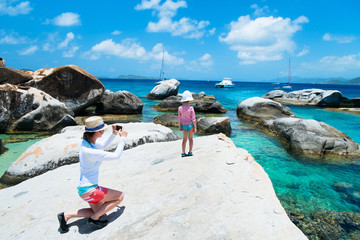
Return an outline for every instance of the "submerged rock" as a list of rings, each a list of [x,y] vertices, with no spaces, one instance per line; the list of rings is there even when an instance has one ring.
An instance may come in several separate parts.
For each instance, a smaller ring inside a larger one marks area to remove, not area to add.
[[[24,87],[8,84],[0,85],[0,132],[17,131],[50,131],[57,125],[61,124],[62,126],[75,125],[75,119],[71,116],[75,115],[66,105],[42,91],[31,87]],[[72,119],[72,121],[63,122],[65,116],[68,119]]]
[[[78,155],[83,133],[83,126],[74,126],[63,129],[61,133],[52,136],[39,141],[31,146],[14,162],[11,165],[0,179],[0,184],[6,186],[17,184],[25,180],[39,175],[61,166],[78,162]],[[170,129],[162,126],[151,123],[129,123],[127,124],[120,124],[130,133],[126,141],[125,149],[131,148],[145,143],[152,142],[171,141],[179,139]],[[108,149],[110,151],[115,149],[119,140],[119,138],[111,144]],[[105,135],[112,133],[109,127],[106,131]]]
[[[165,99],[166,97],[173,96],[177,95],[180,83],[178,80],[174,79],[169,79],[171,80],[164,80],[162,81],[152,89],[150,93],[146,95],[147,98],[152,99]]]
[[[7,239],[17,238],[22,239],[42,238],[47,239],[89,239],[90,234],[92,239],[119,239],[123,240],[138,239],[182,239],[237,239],[256,240],[263,239],[290,240],[306,240],[305,236],[290,220],[276,196],[271,181],[263,169],[246,150],[237,148],[230,139],[221,134],[194,138],[194,156],[180,158],[181,140],[161,143],[150,143],[126,150],[118,161],[103,162],[100,172],[100,182],[104,186],[120,190],[125,194],[124,201],[116,208],[103,217],[109,221],[108,227],[96,229],[89,226],[86,219],[70,219],[69,224],[70,231],[64,235],[60,235],[57,231],[59,224],[56,218],[56,213],[89,207],[78,195],[76,188],[79,176],[79,163],[63,166],[40,176],[30,179],[10,188],[2,189],[0,193],[0,230],[2,238]],[[129,129],[129,138],[135,129]]]
[[[218,102],[197,102],[194,107],[195,112],[212,113],[225,113],[228,111]]]

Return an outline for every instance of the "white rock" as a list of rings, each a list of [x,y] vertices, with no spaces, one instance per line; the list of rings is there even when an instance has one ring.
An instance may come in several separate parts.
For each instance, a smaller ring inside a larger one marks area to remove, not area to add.
[[[180,158],[181,140],[169,142],[145,144],[125,151],[119,161],[107,162],[103,163],[100,174],[100,184],[105,186],[123,191],[126,199],[119,205],[123,208],[111,210],[106,217],[110,222],[107,227],[97,230],[87,225],[86,219],[73,219],[69,221],[70,231],[62,236],[58,231],[57,213],[87,207],[86,203],[79,198],[76,188],[79,176],[79,164],[67,165],[21,183],[13,187],[0,190],[0,232],[3,239],[152,239],[221,239],[272,240],[307,239],[303,233],[291,222],[276,196],[269,178],[260,165],[256,163],[246,150],[235,148],[231,140],[223,135],[210,135],[212,136],[194,138],[194,157]]]

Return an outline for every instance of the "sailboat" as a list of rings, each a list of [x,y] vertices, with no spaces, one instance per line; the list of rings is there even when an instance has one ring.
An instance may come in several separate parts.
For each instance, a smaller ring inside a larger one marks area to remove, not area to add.
[[[291,71],[291,67],[290,58],[289,60],[289,81],[282,86],[282,89],[288,90],[292,90],[292,82]]]
[[[156,84],[160,84],[161,82],[161,81],[166,80],[164,76],[164,50],[163,52],[162,61],[159,80],[157,83],[156,81]]]

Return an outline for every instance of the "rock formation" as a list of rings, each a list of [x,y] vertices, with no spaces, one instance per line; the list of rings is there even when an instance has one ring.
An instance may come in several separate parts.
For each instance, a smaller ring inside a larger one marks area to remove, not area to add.
[[[325,123],[310,119],[288,118],[277,118],[279,119],[267,120],[258,124],[272,134],[278,137],[281,141],[286,143],[292,150],[308,156],[321,157],[331,157],[335,156],[346,157],[360,157],[360,146],[348,136],[340,131]]]
[[[140,98],[131,93],[127,91],[121,91],[113,92],[109,90],[106,90],[100,101],[96,106],[95,112],[98,114],[141,114],[143,107],[144,103],[140,99]]]
[[[267,119],[273,119],[283,117],[293,117],[295,116],[291,110],[287,107],[281,104],[271,100],[258,97],[252,97],[241,102],[237,107],[236,111],[238,116],[242,118],[254,121],[262,120]]]
[[[51,131],[54,126],[59,124],[64,125],[64,117],[73,119],[72,123],[67,122],[67,125],[76,125],[75,121],[73,118],[74,113],[63,103],[57,100],[44,92],[32,87],[23,87],[10,84],[0,85],[0,132],[17,131]]]
[[[281,90],[275,90],[270,92],[262,97],[273,100],[284,104],[295,105],[313,106],[326,107],[360,107],[360,99],[349,99],[343,96],[341,92],[336,90],[309,89],[305,89],[303,90],[295,91],[287,93]]]
[[[22,84],[32,79],[32,76],[29,74],[23,71],[6,67],[1,67],[0,70],[0,84],[7,83],[13,84],[15,85]]]
[[[219,133],[223,133],[229,136],[230,136],[232,130],[231,127],[230,122],[228,117],[200,117],[197,121],[197,128],[198,134],[203,135],[207,135]]]
[[[173,96],[177,95],[180,83],[178,80],[174,79],[169,79],[171,80],[164,80],[162,81],[152,89],[150,93],[146,95],[147,98],[152,99],[165,99],[166,97]]]
[[[105,90],[103,84],[94,76],[77,66],[73,65],[68,65],[49,69],[41,69],[32,73],[33,79],[25,84],[34,87],[44,91],[53,97],[64,103],[76,114],[81,111],[94,104],[101,98]]]

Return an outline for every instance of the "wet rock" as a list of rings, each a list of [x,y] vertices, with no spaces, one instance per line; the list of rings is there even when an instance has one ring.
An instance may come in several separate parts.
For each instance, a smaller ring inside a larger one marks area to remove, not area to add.
[[[90,74],[80,67],[73,65],[64,66],[48,69],[41,69],[32,73],[33,79],[25,84],[29,86],[35,87],[47,93],[53,97],[64,103],[76,114],[90,106],[95,104],[102,96],[105,90],[103,84],[94,76]]]
[[[100,101],[96,106],[95,112],[98,114],[141,114],[143,107],[144,103],[138,97],[131,93],[127,91],[121,91],[113,92],[109,90],[106,90]]]
[[[219,103],[217,102],[197,102],[194,107],[195,112],[212,113],[226,113],[227,110]]]
[[[283,117],[284,118],[273,119],[261,122],[256,125],[264,129],[269,133],[277,137],[291,149],[291,150],[299,152],[310,157],[332,157],[337,156],[353,158],[354,157],[360,157],[360,146],[344,133],[325,123],[310,119],[287,118]]]
[[[171,80],[164,80],[162,81],[152,89],[150,93],[146,95],[147,98],[152,99],[165,99],[166,97],[174,95],[174,96],[177,95],[180,83],[178,80],[174,79],[169,79]]]
[[[232,130],[231,127],[230,122],[228,117],[200,117],[197,121],[197,130],[198,134],[205,135],[207,135],[219,133],[223,133],[227,135],[228,136],[230,135]]]
[[[29,74],[19,70],[6,67],[0,67],[0,84],[8,83],[16,85],[24,83],[32,79],[32,76]]]
[[[52,97],[44,92],[32,87],[23,87],[10,84],[4,84],[0,86],[0,132],[17,131],[48,131],[61,122],[64,117],[67,116],[71,119],[74,114],[65,104]]]
[[[173,127],[178,127],[178,115],[176,114],[162,114],[164,115],[156,116],[154,119],[154,123],[164,125],[162,126]]]

